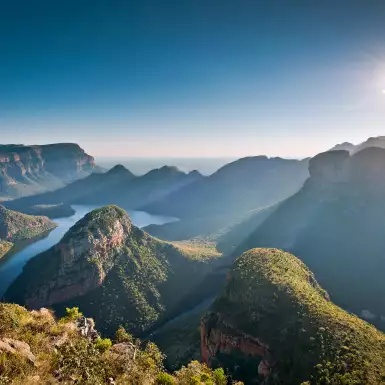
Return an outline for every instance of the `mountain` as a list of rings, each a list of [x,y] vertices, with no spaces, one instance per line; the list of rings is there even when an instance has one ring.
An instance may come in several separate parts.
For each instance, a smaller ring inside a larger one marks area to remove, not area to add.
[[[20,240],[32,238],[49,231],[56,227],[55,223],[51,221],[46,217],[33,216],[27,215],[14,211],[6,209],[5,207],[0,205],[0,258],[12,247],[12,243]]]
[[[385,148],[385,136],[380,136],[378,137],[371,137],[369,138],[365,141],[357,145],[347,142],[340,144],[339,144],[335,146],[331,149],[328,151],[344,150],[349,152],[352,154],[356,153],[366,148],[373,147]]]
[[[23,145],[0,145],[0,198],[6,199],[11,198],[30,195],[58,188],[64,185],[89,174],[96,169],[95,163],[93,158],[85,153],[77,144],[65,143],[58,144],[25,146]]]
[[[346,312],[331,302],[328,295],[317,282],[312,272],[297,258],[292,255],[276,249],[254,249],[246,252],[238,258],[228,274],[226,286],[202,320],[201,331],[202,359],[212,367],[219,365],[230,370],[234,377],[243,380],[248,384],[382,384],[385,377],[385,335],[364,321]]]
[[[121,328],[117,330],[113,340],[101,337],[92,319],[86,317],[76,308],[69,309],[64,317],[57,319],[51,311],[44,309],[29,311],[19,305],[0,303],[0,384],[82,384],[86,385],[107,384],[133,384],[182,385],[200,382],[205,384],[220,385],[226,384],[227,380],[222,369],[212,370],[195,361],[171,374],[165,372],[163,368],[163,355],[154,343],[143,343]]]
[[[144,211],[178,217],[182,221],[159,226],[149,226],[145,230],[155,236],[171,240],[177,240],[200,236],[210,236],[215,238],[237,222],[241,221],[252,214],[253,210],[269,206],[292,195],[300,189],[308,176],[308,160],[290,160],[279,158],[268,158],[264,156],[259,156],[240,159],[226,165],[210,176],[199,180],[166,196],[162,199],[143,207]]]
[[[155,213],[170,215],[180,218],[191,218],[204,217],[226,213],[240,212],[272,204],[296,192],[302,185],[308,176],[308,161],[289,160],[278,158],[268,158],[264,156],[243,158],[226,165],[210,176],[197,181],[193,184],[177,191],[161,200],[145,206],[144,209]]]
[[[354,152],[355,146],[355,145],[349,142],[345,142],[336,145],[328,151],[347,151],[350,153]]]
[[[57,245],[29,261],[21,274],[14,282],[5,294],[6,300],[26,305],[30,308],[39,308],[43,306],[52,306],[61,313],[65,307],[78,306],[96,320],[102,331],[110,333],[122,325],[132,332],[139,334],[149,329],[164,315],[178,305],[183,296],[200,283],[205,274],[211,270],[211,265],[207,262],[219,255],[210,249],[193,245],[175,245],[157,240],[133,225],[126,212],[114,205],[92,211],[88,214],[68,231]]]
[[[187,174],[174,167],[165,166],[161,168],[153,170],[142,176],[138,177],[133,174],[122,165],[118,165],[105,173],[92,174],[85,178],[74,182],[62,188],[52,192],[19,199],[6,203],[8,207],[16,209],[26,212],[32,209],[30,208],[37,205],[58,204],[92,204],[96,205],[113,204],[117,204],[128,209],[136,209],[154,200],[159,199],[164,196],[175,190],[191,183],[203,177],[197,172],[192,172]]]
[[[278,205],[270,215],[246,237],[235,250],[233,256],[239,255],[243,251],[256,247],[276,247],[292,252],[307,264],[338,305],[367,319],[382,329],[385,329],[385,306],[381,298],[385,295],[385,286],[382,273],[385,268],[385,148],[367,148],[350,156],[346,151],[329,152],[318,155],[311,160],[309,165],[310,177],[299,192]]]

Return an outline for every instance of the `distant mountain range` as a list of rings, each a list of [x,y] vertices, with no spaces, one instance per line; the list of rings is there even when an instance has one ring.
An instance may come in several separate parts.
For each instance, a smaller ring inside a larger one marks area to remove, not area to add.
[[[178,217],[182,220],[177,223],[160,226],[150,226],[145,229],[152,234],[167,239],[184,239],[205,234],[214,234],[224,229],[248,215],[251,210],[266,207],[290,196],[299,190],[308,176],[308,159],[299,161],[279,158],[270,158],[263,156],[243,158],[226,165],[210,176],[197,181],[193,184],[177,190],[161,199],[143,207],[144,211]]]
[[[369,138],[365,141],[357,145],[355,145],[349,142],[345,142],[337,145],[333,147],[330,151],[343,150],[347,151],[352,154],[360,151],[363,149],[370,147],[376,147],[385,148],[385,136],[381,136],[377,137],[373,137]]]
[[[0,199],[6,199],[34,194],[49,190],[53,190],[86,176],[97,169],[93,158],[84,152],[77,144],[65,143],[58,143],[60,144],[27,146],[21,145],[0,145]]]
[[[6,203],[10,207],[22,211],[28,211],[31,207],[43,204],[98,204],[102,205],[109,204],[117,204],[127,209],[138,209],[154,201],[162,198],[173,191],[190,184],[204,177],[196,171],[185,173],[179,170],[175,167],[165,166],[153,170],[142,176],[136,176],[128,170],[123,165],[117,165],[107,172],[100,174],[92,174],[85,178],[76,181],[62,188],[55,191],[23,198]]]

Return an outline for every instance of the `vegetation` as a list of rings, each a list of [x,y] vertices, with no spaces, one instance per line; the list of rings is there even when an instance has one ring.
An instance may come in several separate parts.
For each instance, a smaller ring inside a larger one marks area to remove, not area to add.
[[[220,329],[223,333],[240,332],[256,338],[269,349],[264,358],[270,361],[271,371],[268,383],[275,384],[285,383],[296,384],[382,384],[385,380],[385,335],[366,322],[346,312],[331,302],[326,292],[319,286],[310,270],[298,259],[292,255],[276,249],[254,249],[246,252],[237,259],[230,273],[226,287],[214,303],[205,320],[207,329]],[[222,362],[221,357],[217,357],[218,362]]]
[[[121,324],[132,333],[141,334],[147,331],[176,307],[182,300],[203,278],[212,268],[208,262],[218,254],[212,246],[184,245],[175,245],[155,239],[132,224],[126,212],[115,206],[107,206],[89,213],[66,233],[60,244],[30,260],[25,267],[23,272],[11,286],[5,295],[7,300],[33,307],[53,305],[58,314],[63,314],[65,307],[78,307],[94,318],[102,332],[110,337]],[[61,274],[63,259],[67,254],[71,255],[65,269],[65,275]],[[70,289],[73,284],[79,284],[82,295]]]
[[[79,314],[78,309],[74,310],[69,309],[67,317],[57,321],[52,313],[45,309],[29,312],[25,308],[15,305],[0,303],[0,384],[54,384],[58,383],[99,385],[108,383],[145,385],[150,384],[166,385],[170,384],[181,385],[197,384],[218,385],[225,385],[227,380],[222,370],[213,371],[200,363],[194,362],[172,374],[165,373],[163,367],[163,355],[153,343],[143,344],[121,329],[117,336],[125,335],[124,342],[118,338],[114,343],[107,339],[98,339],[93,341],[80,333],[74,317]]]
[[[12,242],[35,237],[56,227],[56,224],[45,217],[32,216],[9,210],[2,206],[0,206],[0,239]]]
[[[216,242],[207,241],[200,239],[193,239],[186,241],[172,242],[173,245],[186,257],[190,259],[203,260],[208,260],[216,258],[221,256],[221,254],[216,248]]]

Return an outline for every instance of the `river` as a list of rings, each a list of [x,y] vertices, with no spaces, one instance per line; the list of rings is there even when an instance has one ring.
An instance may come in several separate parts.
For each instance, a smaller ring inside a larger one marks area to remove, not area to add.
[[[9,286],[17,277],[22,271],[25,264],[32,258],[38,254],[48,249],[59,242],[63,236],[76,222],[82,218],[89,212],[99,206],[72,205],[73,209],[75,210],[75,214],[70,217],[53,219],[58,226],[48,234],[31,240],[20,242],[13,247],[0,261],[0,298],[2,297]],[[144,227],[151,224],[162,224],[171,222],[177,220],[174,218],[150,214],[146,212],[133,210],[128,212],[133,223],[139,227]]]

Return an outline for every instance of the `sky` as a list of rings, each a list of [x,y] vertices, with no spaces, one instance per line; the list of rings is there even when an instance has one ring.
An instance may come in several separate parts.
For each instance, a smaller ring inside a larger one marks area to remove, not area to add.
[[[98,157],[236,157],[264,154],[271,156],[296,157],[311,156],[344,141],[361,142],[370,136],[385,135],[385,1],[301,0],[262,1],[228,0],[139,0],[135,1],[95,0],[0,0],[0,142],[34,144],[60,142],[77,142],[89,153]]]

